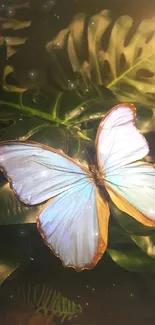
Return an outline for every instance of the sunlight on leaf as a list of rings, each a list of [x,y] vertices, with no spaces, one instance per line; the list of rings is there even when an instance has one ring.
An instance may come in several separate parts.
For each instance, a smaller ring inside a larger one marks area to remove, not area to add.
[[[4,263],[3,260],[0,259],[0,284],[16,269],[16,265],[13,264],[8,261],[8,263]]]
[[[139,249],[127,249],[121,248],[123,249],[107,249],[107,252],[113,260],[115,262],[120,266],[129,271],[136,272],[147,272],[154,273],[155,271],[155,261],[149,257],[143,252]]]
[[[59,50],[66,50],[68,54],[73,71],[78,73],[86,79],[90,79],[94,82],[101,84],[112,90],[119,100],[123,102],[137,102],[145,104],[149,106],[155,107],[155,49],[154,45],[155,39],[155,17],[143,20],[137,28],[132,31],[133,19],[128,16],[121,16],[114,22],[111,12],[107,10],[104,10],[89,19],[88,23],[87,32],[85,31],[87,18],[84,14],[79,14],[75,16],[70,26],[59,33],[55,39],[47,44],[46,48],[52,57],[53,53],[53,47],[59,42]],[[88,46],[88,55],[86,56],[83,51],[85,41]],[[107,30],[109,35],[107,41]]]
[[[5,30],[9,29],[18,30],[32,26],[31,25],[31,21],[21,21],[14,19],[9,19],[9,20],[5,18],[4,18],[2,22],[1,23],[2,28]]]
[[[151,235],[147,236],[141,236],[131,235],[131,238],[137,245],[138,246],[148,255],[153,258],[155,258],[155,230]]]
[[[8,46],[15,46],[23,44],[26,42],[27,38],[13,37],[5,37],[5,41]]]
[[[6,81],[7,76],[14,71],[14,68],[10,66],[7,65],[4,70],[3,85],[4,90],[5,90],[9,92],[18,92],[22,93],[27,90],[25,89],[27,88],[20,88],[13,85],[9,85]]]
[[[6,15],[6,13],[9,7],[8,8],[8,3],[3,2],[1,9],[0,24],[1,34],[3,35],[3,39],[6,45],[6,55],[7,59],[8,59],[18,52],[18,49],[27,41],[28,37],[19,37],[18,32],[22,31],[21,30],[30,28],[31,24],[31,20],[25,21],[21,21],[15,18],[18,17],[19,19],[18,11],[20,12],[21,8],[26,10],[30,8],[30,4],[27,2],[20,4],[11,4],[10,10],[11,10],[10,14]],[[8,85],[6,81],[6,79],[7,75],[14,71],[13,70],[8,61],[8,67],[5,68],[3,79],[4,84],[4,88],[6,91],[21,92],[25,91],[25,89],[17,87],[13,85]],[[12,14],[14,18],[11,17]]]
[[[24,44],[26,42],[27,38],[11,37],[5,37],[5,41],[7,45],[7,58],[11,57],[13,55],[17,52],[16,46],[18,46]]]

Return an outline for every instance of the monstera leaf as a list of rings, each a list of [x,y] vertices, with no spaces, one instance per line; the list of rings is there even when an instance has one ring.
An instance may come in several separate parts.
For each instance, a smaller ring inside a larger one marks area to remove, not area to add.
[[[26,21],[18,20],[15,18],[20,15],[19,14],[20,10],[26,9],[26,11],[29,7],[29,4],[30,3],[26,2],[22,4],[13,4],[5,3],[2,5],[0,21],[1,21],[1,29],[4,41],[6,42],[7,48],[7,58],[11,57],[13,55],[17,52],[18,46],[19,46],[25,43],[27,39],[27,37],[20,37],[13,33],[11,31],[15,32],[23,29],[28,28],[32,25],[30,20]]]
[[[103,86],[93,86],[82,94],[79,94],[77,90],[67,90],[63,92],[57,92],[54,94],[32,93],[34,92],[27,91],[21,94],[4,92],[1,94],[0,105],[0,120],[15,120],[17,124],[20,120],[25,116],[32,118],[35,122],[35,118],[40,118],[40,124],[54,124],[57,126],[62,125],[66,127],[76,127],[77,125],[80,130],[81,123],[83,129],[93,128],[98,126],[99,121],[104,114],[112,107],[118,102],[111,92],[106,90]]]
[[[78,14],[73,20],[69,27],[61,31],[53,41],[47,43],[46,47],[51,57],[51,60],[56,60],[56,54],[63,50],[67,52],[73,71],[79,74],[86,80],[90,79],[99,84],[102,84],[113,92],[120,101],[137,102],[154,107],[155,99],[155,49],[154,45],[155,41],[155,17],[143,20],[138,27],[133,28],[133,19],[128,16],[121,16],[114,22],[111,12],[107,10],[104,10],[99,13],[88,20],[85,14]],[[59,60],[59,66],[63,64],[57,55],[57,60]],[[86,53],[86,48],[88,48],[88,56]]]
[[[18,15],[19,17],[20,10],[26,10],[30,7],[28,2],[25,2],[21,4],[14,4],[4,3],[2,6],[0,14],[1,14],[0,20],[1,24],[1,29],[0,46],[2,42],[5,44],[6,48],[6,59],[12,58],[13,55],[18,52],[19,48],[27,41],[28,37],[19,37],[18,31],[19,32],[25,28],[26,32],[31,25],[31,20],[25,20],[27,21],[15,19]],[[9,65],[2,70],[4,70],[3,77],[3,82],[0,83],[3,85],[4,89],[8,91],[19,92],[24,91],[18,87],[14,85],[7,85],[6,77],[13,71],[13,68]],[[1,59],[0,65],[2,64],[2,60]],[[1,52],[1,47],[0,50]],[[8,65],[8,60],[7,63]]]
[[[119,102],[111,91],[102,86],[98,86],[91,84],[89,89],[86,92],[80,93],[75,89],[62,92],[57,92],[45,95],[44,93],[26,91],[22,94],[5,92],[1,93],[0,106],[0,123],[6,121],[13,121],[16,123],[12,127],[12,134],[10,131],[7,137],[3,136],[3,139],[11,139],[20,137],[24,139],[22,136],[28,137],[29,133],[37,132],[39,128],[43,128],[50,125],[63,126],[74,129],[77,135],[86,139],[91,139],[95,137],[96,130],[102,117],[103,117],[105,113]],[[142,133],[154,130],[154,110],[144,105],[140,105],[136,104],[137,109],[136,124]],[[27,130],[27,135],[23,133]],[[15,136],[15,134],[13,130],[17,131]]]

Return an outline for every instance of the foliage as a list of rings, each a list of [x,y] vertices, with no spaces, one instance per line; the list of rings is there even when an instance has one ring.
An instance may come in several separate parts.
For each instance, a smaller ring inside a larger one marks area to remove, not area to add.
[[[21,304],[25,307],[26,305],[32,311],[33,309],[36,314],[41,313],[46,316],[47,316],[51,319],[57,316],[62,324],[65,320],[71,320],[78,316],[82,313],[82,309],[80,305],[75,303],[74,301],[70,300],[65,297],[59,292],[53,289],[50,284],[39,284],[33,285],[29,284],[27,285],[20,283],[16,285],[15,292],[17,302]]]
[[[131,238],[147,255],[153,258],[155,258],[155,231],[153,231],[150,235],[140,236],[132,235]]]
[[[0,225],[18,224],[31,223],[35,223],[36,221],[36,215],[38,215],[41,205],[39,206],[29,207],[20,201],[18,199],[14,193],[11,189],[9,183],[5,181],[0,183],[0,206],[1,210],[0,219]]]
[[[19,54],[18,50],[25,46],[28,36],[17,37],[16,30],[30,29],[31,21],[19,21],[15,19],[2,19],[2,27],[6,34],[4,39],[0,37],[0,82],[3,87],[0,100],[0,140],[7,140],[15,139],[24,140],[33,140],[62,150],[73,158],[88,160],[87,152],[91,146],[94,151],[94,141],[97,127],[102,116],[112,107],[122,101],[134,102],[137,107],[137,117],[136,124],[142,133],[154,130],[155,74],[155,50],[154,43],[155,39],[154,30],[155,18],[143,20],[138,27],[134,27],[132,18],[128,16],[121,16],[115,22],[110,11],[105,10],[88,19],[85,14],[80,14],[74,17],[72,22],[68,28],[61,30],[59,34],[46,45],[47,55],[49,59],[48,64],[48,78],[46,74],[47,66],[43,66],[43,73],[37,75],[32,69],[29,83],[23,81],[22,86],[18,81],[16,70],[11,60]],[[109,227],[109,242],[107,252],[116,263],[128,270],[136,272],[155,273],[155,242],[154,238],[155,230],[142,225],[126,214],[121,212],[111,204],[112,220]],[[41,206],[29,207],[19,202],[4,178],[0,185],[0,205],[1,209],[0,222],[0,232],[4,230],[4,225],[23,224],[24,232],[28,223],[34,223]],[[21,236],[15,231],[11,236],[7,234],[1,238],[0,282],[2,282],[30,255],[31,249],[25,250],[25,246],[30,248],[28,235],[21,242]],[[59,311],[63,319],[72,317],[75,313],[75,304],[58,294],[45,288],[39,301],[46,306],[46,302],[53,295],[57,302],[55,312]],[[66,53],[70,66],[72,78],[67,73],[64,53]],[[31,288],[34,298],[38,291]],[[12,37],[8,34],[11,28],[14,33]],[[38,304],[35,308],[41,308]],[[50,306],[53,308],[53,301]]]
[[[82,128],[88,129],[89,127],[94,128],[98,123],[101,118],[111,107],[117,103],[115,97],[102,86],[96,87],[92,85],[90,89],[86,89],[88,90],[82,94],[81,94],[76,90],[61,92],[57,92],[54,94],[48,94],[47,96],[41,93],[38,93],[27,91],[22,94],[13,93],[9,93],[4,92],[1,94],[0,105],[0,121],[8,120],[8,119],[16,121],[16,123],[20,124],[21,117],[23,118],[27,116],[33,118],[36,122],[35,117],[40,118],[40,124],[47,124],[51,125],[51,123],[55,124],[56,126],[63,125],[67,127],[76,126],[80,128],[81,124],[83,124]],[[39,118],[38,123],[39,125]],[[31,123],[30,126],[31,129]]]
[[[107,107],[102,97],[104,92],[102,87],[97,88],[102,98],[94,97],[95,92],[79,96],[75,90],[62,92],[58,94],[53,98],[44,98],[40,97],[34,100],[34,95],[27,91],[22,96],[18,94],[9,94],[10,101],[7,102],[8,98],[4,92],[1,103],[0,121],[2,125],[0,134],[1,140],[16,139],[28,139],[40,142],[62,150],[71,156],[79,159],[84,147],[89,149],[89,145],[93,146],[92,141],[84,140],[81,137],[81,128],[84,136],[95,138],[95,130],[98,123],[97,120],[90,121],[90,111],[92,115],[106,113]],[[151,236],[155,231],[138,223],[132,218],[121,212],[111,204],[112,220],[115,220],[115,226],[110,223],[109,230],[109,243],[107,252],[116,263],[129,270],[140,272],[146,271],[149,272],[149,266],[153,270],[154,261],[144,253],[142,254],[140,248],[136,248],[134,242],[138,243],[138,240],[144,241],[144,236]],[[28,207],[18,201],[7,183],[3,181],[0,188],[1,213],[0,224],[29,223],[35,222],[36,217],[39,212],[40,206],[36,207]],[[153,117],[150,114],[150,109],[145,108],[139,109],[137,123],[141,125]],[[9,275],[16,266],[14,263],[8,271],[9,259],[2,280]],[[3,247],[7,245],[4,238]],[[150,251],[148,246],[147,250],[144,249],[145,252]],[[10,246],[10,255],[13,256]],[[88,159],[87,154],[83,159]],[[81,107],[85,108],[81,113]],[[124,249],[128,244],[128,250]],[[131,259],[132,253],[135,258]],[[108,105],[111,99],[107,100]],[[139,245],[143,250],[143,245]],[[102,110],[104,106],[105,111]],[[2,265],[4,264],[2,259]]]
[[[115,225],[111,224],[109,228],[109,239],[107,252],[109,256],[113,259],[113,261],[128,271],[145,273],[150,274],[155,274],[155,259],[154,261],[155,253],[155,230],[148,227],[142,225],[126,214],[121,212],[116,208],[112,210],[112,215],[118,223]]]
[[[129,248],[125,249],[125,247],[120,248],[122,249],[107,249],[108,254],[109,254],[114,261],[119,265],[125,269],[132,272],[150,273],[154,274],[155,272],[155,262],[146,255],[143,252],[136,248],[130,249]]]
[[[46,47],[51,57],[52,63],[56,62],[59,68],[61,65],[59,58],[59,51],[67,51],[68,55],[73,71],[82,76],[84,80],[89,79],[98,84],[102,84],[113,92],[121,102],[138,102],[149,106],[154,107],[155,97],[155,90],[154,86],[155,80],[155,47],[154,49],[155,35],[154,27],[155,21],[155,17],[143,20],[139,26],[133,29],[134,24],[132,18],[128,16],[121,16],[115,22],[111,12],[107,10],[103,10],[88,20],[85,14],[80,14],[75,17],[69,27],[61,31],[53,41],[47,43]],[[63,87],[62,82],[60,82],[61,75],[56,72],[56,65],[53,73],[57,78],[57,82]],[[88,53],[86,57],[84,50],[85,47],[87,42]]]

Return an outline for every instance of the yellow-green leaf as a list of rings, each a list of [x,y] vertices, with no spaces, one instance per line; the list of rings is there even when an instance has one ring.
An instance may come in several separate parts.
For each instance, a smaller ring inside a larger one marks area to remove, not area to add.
[[[143,20],[138,27],[132,28],[134,22],[130,16],[120,16],[115,22],[112,16],[111,12],[106,9],[88,19],[84,14],[79,14],[75,16],[72,22],[67,29],[61,31],[57,36],[50,44],[50,47],[56,45],[61,38],[61,43],[60,50],[67,50],[69,58],[73,71],[79,73],[84,78],[105,86],[111,90],[121,102],[138,102],[150,106],[155,107],[155,32],[155,17]],[[88,54],[84,52],[84,43],[87,43],[88,50]],[[49,42],[46,47],[49,51]]]

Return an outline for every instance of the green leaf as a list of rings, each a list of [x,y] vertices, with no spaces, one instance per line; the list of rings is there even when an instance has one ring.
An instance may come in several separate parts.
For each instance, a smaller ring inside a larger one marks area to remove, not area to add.
[[[22,105],[22,106],[14,97],[12,101],[0,99],[0,120],[8,119],[21,118],[22,115],[34,117],[39,117],[46,121],[53,122],[57,124],[62,124],[62,120],[61,122],[58,118],[53,117],[52,114],[44,112],[43,109],[41,110],[40,111],[38,106],[37,109],[30,106]]]
[[[11,289],[15,302],[18,306],[27,308],[31,312],[35,310],[35,314],[39,315],[42,314],[49,317],[49,325],[52,317],[55,316],[59,318],[59,322],[63,323],[64,321],[70,320],[76,317],[81,315],[82,311],[82,307],[78,304],[77,304],[72,300],[70,300],[66,297],[61,294],[61,292],[57,292],[51,285],[51,283],[47,283],[31,284],[32,283],[26,284],[21,281],[16,281],[14,285],[13,285]]]
[[[143,252],[139,249],[137,248],[126,249],[124,247],[121,249],[107,249],[107,252],[113,260],[116,263],[120,266],[129,271],[136,272],[144,272],[155,273],[155,261],[149,257]]]
[[[4,19],[2,23],[2,28],[5,30],[11,29],[14,30],[20,30],[24,28],[26,28],[31,26],[31,21],[21,21],[11,18],[9,19]]]
[[[21,116],[38,117],[45,121],[59,125],[64,125],[67,127],[84,125],[82,128],[88,128],[96,126],[103,115],[113,106],[118,102],[111,92],[102,86],[96,86],[90,83],[90,88],[82,94],[81,94],[76,90],[61,92],[45,96],[41,94],[38,96],[40,94],[31,93],[28,91],[21,95],[7,93],[5,92],[1,95],[0,106],[0,120],[4,120],[9,119],[17,120],[21,119]]]
[[[110,221],[108,229],[108,248],[114,248],[117,246],[115,245],[120,245],[125,244],[123,245],[130,244],[128,245],[132,244],[132,241],[130,237],[129,233],[128,233],[118,225]]]
[[[22,93],[27,90],[25,89],[27,88],[21,88],[14,85],[10,85],[7,81],[6,78],[7,80],[8,75],[10,75],[14,70],[15,69],[11,66],[7,65],[8,66],[5,66],[3,78],[3,88],[5,91],[12,92]]]
[[[151,235],[147,236],[141,236],[131,235],[131,238],[136,244],[138,246],[148,255],[153,258],[155,258],[155,230]]]
[[[100,120],[108,110],[112,108],[119,101],[114,97],[112,93],[102,86],[95,86],[94,84],[90,84],[88,88],[80,95],[77,90],[71,91],[65,91],[62,96],[59,105],[59,118],[64,119],[64,124],[69,123],[72,125],[78,125],[82,123],[87,123],[87,129],[90,125],[90,121],[94,127],[94,122],[99,123]]]
[[[135,103],[136,109],[136,127],[144,134],[151,131],[154,131],[155,127],[155,111],[149,107],[148,107],[145,105]]]
[[[140,223],[135,219],[129,215],[121,211],[111,202],[110,203],[110,208],[112,215],[121,227],[130,234],[140,234],[147,235],[154,231],[155,230],[151,227],[144,226],[144,225]]]
[[[58,43],[59,51],[67,51],[68,55],[73,71],[82,76],[85,81],[89,79],[96,83],[103,85],[112,91],[121,102],[136,102],[155,107],[155,49],[154,45],[155,39],[154,27],[155,23],[155,17],[143,20],[140,25],[132,30],[133,20],[130,16],[120,16],[115,22],[112,16],[111,12],[107,10],[103,10],[89,19],[83,14],[76,15],[69,27],[59,33],[53,41],[47,43],[46,48],[52,57],[54,48]],[[87,57],[84,50],[86,41],[87,41],[88,53]]]
[[[7,53],[6,42],[5,44],[3,37],[2,40],[0,36],[0,87],[2,86],[3,80],[4,71],[7,57]]]
[[[22,93],[25,89],[15,86],[14,84],[12,85],[7,82],[7,76],[11,74],[14,70],[14,68],[10,62],[10,57],[14,56],[14,54],[18,52],[19,48],[27,41],[28,37],[19,37],[19,31],[23,30],[24,28],[24,33],[25,35],[28,29],[31,25],[31,20],[27,21],[17,20],[16,17],[19,17],[18,13],[18,9],[28,9],[29,7],[29,2],[18,5],[12,4],[11,7],[13,8],[14,12],[13,14],[14,18],[4,15],[7,17],[1,17],[1,28],[4,32],[5,36],[4,38],[6,42],[5,47],[6,47],[6,51],[7,65],[3,71],[3,87],[6,91],[17,92]],[[5,3],[4,5],[4,12],[5,10]],[[2,60],[0,60],[0,61],[2,65]],[[3,12],[2,15],[4,14]]]
[[[26,205],[20,201],[18,199],[12,190],[9,185],[9,183],[3,182],[4,183],[0,183],[0,212],[1,210],[0,217],[0,225],[20,224],[31,223],[35,223],[36,221],[36,217],[37,217],[42,205],[39,205],[31,207]]]
[[[14,121],[11,125],[4,128],[2,133],[1,138],[2,141],[11,140],[25,140],[29,138],[34,134],[38,132],[42,129],[44,129],[48,127],[52,127],[47,122],[38,118],[33,118],[26,117],[21,115],[17,118],[14,117]]]
[[[83,146],[83,142],[77,137],[76,133],[71,130],[64,127],[58,126],[60,127],[52,126],[48,126],[44,128],[40,128],[37,133],[35,133],[31,136],[29,138],[30,141],[34,141],[53,147],[53,148],[62,150],[63,152],[72,157],[73,157],[77,156],[79,152],[81,147]]]

